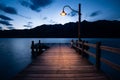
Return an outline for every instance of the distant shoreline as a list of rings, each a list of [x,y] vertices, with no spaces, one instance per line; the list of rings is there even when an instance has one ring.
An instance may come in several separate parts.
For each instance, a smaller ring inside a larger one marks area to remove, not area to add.
[[[79,38],[77,37],[0,37],[1,38]],[[83,38],[120,38],[120,37],[80,37]]]

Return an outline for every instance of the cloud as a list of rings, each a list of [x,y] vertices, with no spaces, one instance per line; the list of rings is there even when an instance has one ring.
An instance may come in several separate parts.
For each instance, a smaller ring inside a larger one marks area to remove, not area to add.
[[[30,7],[31,3],[26,1],[20,1],[20,4],[25,7]]]
[[[33,24],[32,26],[33,23],[32,22],[28,22],[27,25],[22,25],[25,27],[29,29],[32,28]]]
[[[11,24],[7,21],[0,21],[0,25],[1,24],[8,26],[12,26],[12,24]]]
[[[6,27],[10,30],[16,29],[13,27]]]
[[[5,4],[1,4],[0,2],[0,10],[4,10],[5,6]]]
[[[0,10],[5,12],[9,14],[11,14],[18,15],[27,19],[31,19],[31,18],[18,14],[17,10],[13,7],[6,6],[5,4],[1,4],[0,2]]]
[[[57,24],[57,22],[52,20],[53,19],[49,20],[50,23],[54,23]]]
[[[96,11],[92,13],[91,12],[90,17],[94,17],[100,15],[101,13],[101,11]]]
[[[0,27],[0,30],[2,30],[2,27]]]
[[[4,12],[11,14],[18,14],[16,9],[12,7],[5,7]]]
[[[8,21],[14,20],[6,16],[2,15],[0,15],[0,18],[4,20],[10,20]]]
[[[29,0],[22,0],[24,1],[20,1],[21,5],[25,7],[29,7],[32,11],[33,10],[37,12],[40,12],[42,10],[40,9],[52,3],[54,1],[52,0],[33,0],[27,1]]]
[[[68,12],[68,16],[74,17],[75,16],[79,13],[72,11],[69,13]]]
[[[49,18],[45,17],[44,16],[43,20],[47,20]]]
[[[53,20],[48,18],[49,17],[44,17],[41,19],[51,23],[58,24],[57,22]]]
[[[6,6],[5,4],[1,4],[0,2],[0,10],[1,10],[7,13],[12,14],[18,14],[16,9],[12,7]]]

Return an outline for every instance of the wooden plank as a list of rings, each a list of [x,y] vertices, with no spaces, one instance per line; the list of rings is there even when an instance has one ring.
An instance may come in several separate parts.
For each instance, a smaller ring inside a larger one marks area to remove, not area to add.
[[[30,78],[26,77],[28,78],[22,78],[21,79],[19,78],[15,80],[106,80],[106,78],[104,77],[90,77],[78,78]]]
[[[103,50],[109,51],[117,54],[120,54],[120,48],[116,48],[105,46],[103,46],[99,47]]]
[[[84,52],[95,58],[96,58],[96,55],[93,53],[86,50],[84,50]]]
[[[89,73],[85,73],[87,74],[30,74],[24,75],[26,74],[22,75],[17,76],[19,77],[23,77],[36,78],[76,78],[89,77],[105,77],[101,74]]]
[[[58,65],[50,66],[38,65],[40,66],[34,65],[36,66],[31,66],[29,67],[34,69],[35,67],[35,69],[38,68],[42,68],[46,69],[51,67],[54,68],[63,67],[67,67],[65,66],[60,65],[62,66],[59,65],[58,67]],[[92,68],[93,70],[94,66],[92,65],[87,65],[83,66],[66,66],[69,67],[72,69],[72,68],[74,69],[78,68],[76,69],[91,69]]]
[[[96,44],[86,43],[84,43],[84,45],[89,46],[95,48],[96,48]]]
[[[58,67],[60,66],[56,67],[51,66],[53,67],[47,67],[45,66],[41,67],[37,66],[39,67],[34,68],[36,67],[32,68],[25,69],[28,70],[34,71],[37,70],[35,71],[39,70],[37,71],[42,70],[46,70],[44,71],[49,70],[79,70],[83,71],[84,69],[84,71],[95,70],[95,68],[91,67],[93,68],[88,68],[90,67],[86,68],[76,67],[67,67],[69,66],[63,67]]]
[[[120,71],[120,65],[113,63],[103,58],[101,58],[101,61],[107,64],[113,68],[119,71]]]
[[[20,75],[22,75],[22,74],[85,74],[85,73],[90,73],[91,74],[91,73],[99,74],[96,70],[90,69],[90,70],[25,70],[24,72],[21,72],[21,74]],[[100,74],[101,74],[101,73]]]

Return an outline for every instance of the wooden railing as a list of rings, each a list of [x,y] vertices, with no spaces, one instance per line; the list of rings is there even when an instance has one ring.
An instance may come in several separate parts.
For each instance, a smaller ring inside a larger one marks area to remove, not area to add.
[[[103,62],[108,65],[117,70],[120,71],[120,65],[114,63],[102,57],[101,56],[101,50],[103,50],[111,52],[118,54],[120,54],[120,49],[119,48],[115,48],[101,45],[101,42],[97,42],[96,44],[92,44],[84,41],[79,41],[81,42],[75,41],[77,42],[72,41],[71,44],[71,46],[77,50],[77,52],[78,50],[83,57],[84,53],[85,53],[95,58],[96,60],[95,67],[96,65],[97,70],[100,70],[101,64],[101,62]],[[85,48],[87,47],[92,47],[96,49],[96,53],[95,54],[91,52],[90,52]]]
[[[40,40],[39,41],[39,42],[35,44],[34,40],[33,42],[32,40],[31,49],[32,57],[34,58],[38,56],[40,53],[41,55],[42,49],[42,48]]]
[[[35,58],[42,53],[47,49],[49,48],[49,45],[48,47],[46,43],[41,43],[40,39],[38,43],[36,43],[33,41],[32,40],[31,49],[32,57]]]

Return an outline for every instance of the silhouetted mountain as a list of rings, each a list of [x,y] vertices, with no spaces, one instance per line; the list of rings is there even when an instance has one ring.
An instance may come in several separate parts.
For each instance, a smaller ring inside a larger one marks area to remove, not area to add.
[[[66,37],[66,38],[70,37],[68,38],[73,38],[78,37],[78,23],[76,22],[77,23],[69,22],[71,23],[67,23],[63,25],[59,24],[51,25],[44,25],[38,26],[32,29],[28,30],[8,30],[0,31],[0,37],[29,37],[27,38],[32,37],[48,38],[62,38]],[[113,21],[101,20],[93,22],[89,22],[84,20],[85,21],[81,22],[80,31],[81,34],[79,35],[82,37],[90,37],[95,38],[93,37],[97,38],[95,37],[108,38],[120,38],[120,21]]]

